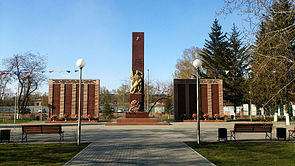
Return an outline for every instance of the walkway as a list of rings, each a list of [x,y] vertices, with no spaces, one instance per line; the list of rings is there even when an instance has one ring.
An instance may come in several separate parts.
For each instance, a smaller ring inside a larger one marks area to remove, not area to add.
[[[215,165],[194,151],[182,142],[185,140],[193,142],[194,138],[188,138],[188,135],[193,135],[193,131],[191,131],[186,134],[186,130],[177,132],[176,126],[170,125],[172,126],[97,126],[97,130],[90,129],[90,126],[84,126],[84,134],[89,137],[84,140],[92,140],[90,145],[72,159],[65,165],[183,165]]]
[[[82,125],[82,142],[91,142],[91,144],[69,161],[65,165],[215,165],[194,151],[182,142],[196,141],[196,123],[182,123],[178,122],[168,126],[105,126],[102,124],[90,124]],[[233,129],[234,123],[216,122],[206,122],[201,124],[201,141],[212,142],[217,142],[217,131],[220,127],[229,129]],[[28,143],[43,143],[58,142],[58,137],[54,134],[47,135],[28,135]],[[65,132],[64,143],[76,142],[76,135],[77,128],[76,124],[66,124],[62,126]],[[259,140],[264,141],[265,133],[245,133],[238,135],[238,140],[255,141]],[[12,132],[12,142],[21,142],[21,128],[16,125],[0,125],[0,129],[6,128],[10,128]],[[275,123],[274,125],[273,138],[275,138],[275,127],[286,127],[290,129],[294,127],[294,123],[288,127],[283,123]]]

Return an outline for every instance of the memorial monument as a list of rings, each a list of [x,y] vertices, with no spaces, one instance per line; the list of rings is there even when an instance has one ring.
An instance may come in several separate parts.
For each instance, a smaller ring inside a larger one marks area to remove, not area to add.
[[[194,119],[193,115],[196,114],[196,83],[195,79],[174,79],[174,119],[177,121],[181,121],[187,119]],[[223,83],[221,79],[200,79],[200,94],[201,98],[200,99],[201,109],[202,115],[207,114],[209,119],[214,119],[214,115],[217,114],[221,117],[224,117],[223,110]]]
[[[79,79],[49,79],[49,91],[48,104],[52,106],[49,110],[48,117],[56,116],[56,118],[61,119],[65,118],[70,119],[75,119],[78,113],[79,83]],[[81,90],[82,98],[81,97],[82,105],[82,115],[81,115],[83,119],[88,119],[90,115],[91,119],[99,119],[99,104],[100,100],[99,98],[100,84],[100,80],[96,79],[84,79],[82,82],[82,86]]]
[[[134,101],[134,100],[138,101],[139,107],[140,108],[136,111],[144,111],[144,33],[142,32],[133,32],[132,35],[132,63],[131,76],[130,95],[130,102]]]
[[[117,119],[117,122],[114,123],[110,122],[106,123],[106,125],[169,125],[169,123],[163,122],[158,122],[158,120],[154,118],[150,118],[148,117],[149,113],[144,111],[144,32],[133,32],[132,35],[132,62],[131,75],[130,80],[131,78],[130,93],[130,111],[125,113],[125,118]]]

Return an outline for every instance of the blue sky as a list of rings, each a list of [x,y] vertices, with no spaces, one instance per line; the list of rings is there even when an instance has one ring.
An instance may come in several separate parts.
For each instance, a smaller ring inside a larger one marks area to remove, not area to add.
[[[220,10],[223,5],[223,1],[219,0],[205,1],[201,0],[8,0],[4,1],[0,1],[0,57],[1,59],[29,51],[43,55],[48,57],[48,65],[47,70],[62,71],[77,69],[75,63],[78,58],[82,58],[87,62],[83,72],[84,79],[101,79],[101,85],[111,89],[116,89],[126,80],[130,78],[131,62],[131,40],[132,32],[145,32],[145,70],[150,69],[150,80],[172,81],[177,59],[180,58],[184,49],[194,46],[202,48],[215,18],[217,18],[223,27],[223,31],[230,32],[234,22],[241,30],[241,18],[234,16],[216,16],[215,12]],[[73,73],[69,74],[56,72],[52,74],[47,73],[48,78],[53,79],[74,78],[78,78],[78,73]],[[46,82],[41,91],[47,91],[48,87]]]

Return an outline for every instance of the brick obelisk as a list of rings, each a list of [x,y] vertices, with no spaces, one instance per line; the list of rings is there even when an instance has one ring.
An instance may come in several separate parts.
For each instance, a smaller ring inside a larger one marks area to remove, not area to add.
[[[144,32],[133,32],[132,35],[132,64],[131,81],[130,98],[130,102],[134,100],[138,101],[140,105],[140,107],[138,111],[144,111]]]

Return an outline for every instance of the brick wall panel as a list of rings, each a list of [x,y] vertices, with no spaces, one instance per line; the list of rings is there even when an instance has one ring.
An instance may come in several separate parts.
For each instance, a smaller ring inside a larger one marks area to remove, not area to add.
[[[95,113],[94,115],[95,107],[95,93],[96,93],[95,89],[95,85],[93,84],[89,84],[88,87],[88,104],[87,102],[88,106],[88,113],[86,113],[91,115],[91,117],[94,117]]]
[[[70,114],[71,116],[72,104],[72,85],[70,84],[66,84],[65,87],[65,114],[69,116]]]
[[[219,114],[219,91],[218,84],[213,84],[211,85],[212,89],[212,115],[214,118],[214,114]]]
[[[208,99],[207,90],[207,86],[206,84],[202,84],[201,87],[201,109],[203,110],[201,110],[203,113],[207,113],[208,115]]]
[[[53,87],[53,113],[51,114],[56,115],[58,116],[59,115],[60,107],[60,84],[54,84]]]

